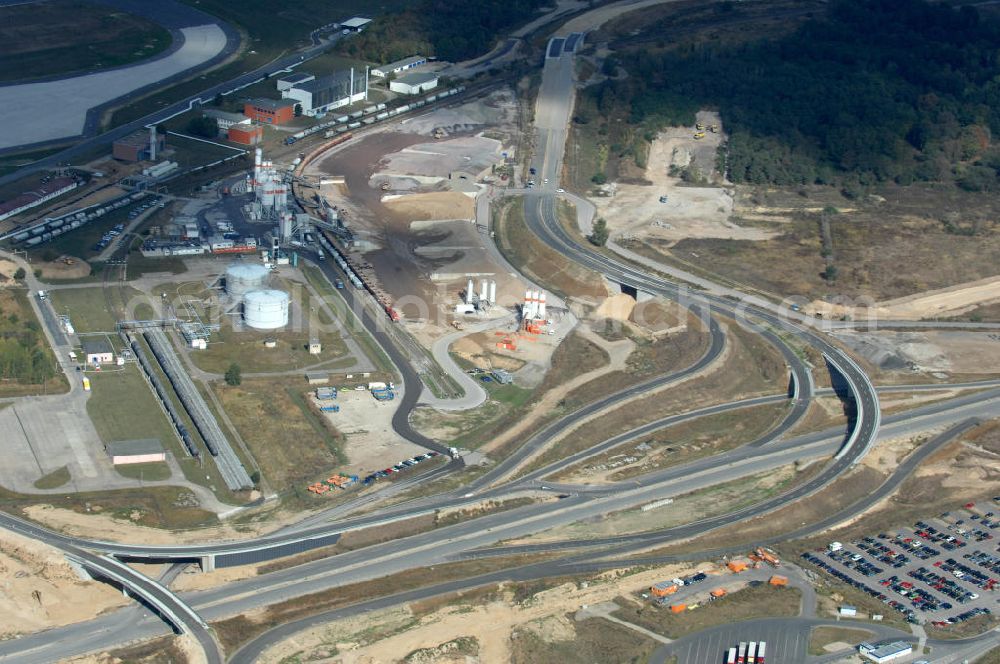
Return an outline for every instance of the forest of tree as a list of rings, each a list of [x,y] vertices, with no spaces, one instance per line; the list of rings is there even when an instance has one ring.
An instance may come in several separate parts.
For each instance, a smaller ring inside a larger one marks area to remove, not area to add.
[[[417,54],[434,55],[443,60],[455,62],[473,58],[488,52],[503,33],[531,19],[541,8],[552,4],[550,0],[483,0],[467,3],[457,3],[452,0],[419,0],[414,8],[403,13],[378,17],[360,36],[342,42],[341,51],[355,57],[383,63]]]
[[[639,49],[621,52],[616,60],[630,76],[587,89],[584,107],[596,107],[605,119],[617,114],[650,131],[668,124],[692,124],[698,107],[718,108],[730,138],[724,165],[731,179],[737,183],[870,185],[875,183],[953,180],[970,191],[999,189],[1000,152],[991,147],[991,136],[1000,133],[1000,26],[982,19],[973,7],[953,8],[920,0],[839,0],[831,5],[827,14],[778,39],[725,46],[709,43],[653,53]]]
[[[5,307],[0,313],[0,379],[9,380],[22,384],[40,384],[55,376],[56,370],[52,358],[45,352],[41,330],[35,321],[23,320],[14,309],[18,308],[12,303],[12,307]]]

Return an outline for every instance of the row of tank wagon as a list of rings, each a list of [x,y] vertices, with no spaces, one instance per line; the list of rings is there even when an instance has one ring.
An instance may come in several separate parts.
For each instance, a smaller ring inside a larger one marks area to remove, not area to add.
[[[18,232],[10,236],[12,243],[17,244],[22,243],[28,247],[33,247],[80,227],[105,215],[114,210],[119,209],[146,197],[148,193],[144,191],[139,191],[124,195],[111,201],[95,205],[54,218],[48,218],[32,228]]]
[[[401,315],[394,309],[392,300],[382,291],[359,276],[357,269],[351,262],[349,258],[334,245],[328,237],[329,231],[320,228],[319,237],[320,243],[332,256],[347,278],[356,288],[363,289],[369,292],[383,309],[392,322],[400,321]]]
[[[167,389],[159,378],[147,356],[135,339],[128,338],[129,344],[142,369],[143,373],[152,386],[155,393],[177,434],[189,455],[195,458],[200,458],[200,450],[188,431],[180,414],[175,407]]]
[[[365,125],[369,125],[389,119],[418,108],[465,91],[466,86],[458,86],[391,109],[384,103],[369,106],[361,110],[346,115],[342,115],[334,119],[295,133],[285,139],[285,144],[290,145],[308,136],[325,131],[324,138],[331,138],[337,135],[342,134]]]

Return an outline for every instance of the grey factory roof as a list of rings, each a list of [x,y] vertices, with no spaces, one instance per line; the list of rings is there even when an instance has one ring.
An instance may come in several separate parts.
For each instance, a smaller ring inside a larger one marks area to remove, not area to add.
[[[237,113],[215,109],[204,109],[204,115],[214,119],[220,119],[240,123],[249,119],[241,113]]]
[[[258,98],[249,100],[248,103],[258,107],[270,110],[276,110],[294,105],[299,102],[293,99],[280,99]]]
[[[351,77],[351,70],[348,69],[335,72],[329,75],[317,78],[295,85],[294,88],[300,90],[312,93],[325,90],[345,84],[349,85]]]
[[[113,441],[107,444],[107,450],[110,455],[115,456],[124,456],[154,454],[164,452],[163,447],[159,439],[136,439],[134,440]]]
[[[312,74],[301,72],[293,72],[286,75],[280,76],[277,80],[290,83],[297,83],[309,80],[316,77]]]

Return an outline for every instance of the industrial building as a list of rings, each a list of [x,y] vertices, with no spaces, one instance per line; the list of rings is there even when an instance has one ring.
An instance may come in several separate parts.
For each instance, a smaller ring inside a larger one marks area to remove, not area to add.
[[[907,657],[912,654],[913,650],[912,644],[901,641],[898,641],[878,646],[867,643],[861,643],[858,647],[859,654],[863,657],[877,664],[883,664]]]
[[[495,381],[502,385],[513,384],[513,375],[508,371],[504,369],[493,369],[490,374]]]
[[[294,108],[297,102],[293,99],[282,99],[278,100],[261,98],[247,101],[244,106],[244,114],[254,122],[273,125],[282,125],[292,120],[295,116]]]
[[[236,113],[215,109],[208,109],[204,111],[204,116],[213,119],[215,121],[220,132],[226,132],[235,125],[251,125],[251,119],[242,113]]]
[[[371,75],[380,78],[384,78],[391,74],[398,74],[403,71],[422,65],[427,63],[427,57],[416,55],[375,68],[370,71]]]
[[[354,17],[341,23],[341,27],[345,30],[353,32],[361,32],[363,28],[372,22],[372,19],[361,17]]]
[[[140,161],[154,161],[159,153],[165,149],[165,139],[164,135],[157,133],[154,128],[149,131],[141,130],[128,135],[113,142],[112,147],[112,156],[116,159],[132,163]]]
[[[0,221],[42,204],[78,187],[79,183],[76,179],[67,177],[58,177],[43,185],[33,191],[27,192],[0,204]]]
[[[139,440],[115,441],[107,444],[106,449],[114,465],[122,465],[142,463],[166,462],[166,454],[159,439],[137,439]]]
[[[243,145],[252,146],[257,145],[263,141],[264,131],[262,125],[244,124],[232,125],[228,130],[227,137],[229,141]]]
[[[389,87],[391,91],[397,92],[403,94],[420,94],[438,87],[439,77],[437,73],[411,73],[390,82]]]
[[[84,338],[81,343],[83,352],[85,357],[85,364],[92,365],[108,364],[114,362],[114,353],[113,348],[109,340],[106,337]]]
[[[328,111],[367,99],[368,87],[368,71],[352,68],[336,72],[327,76],[299,83],[282,92],[283,97],[300,102],[304,114],[310,116],[323,115]]]
[[[276,79],[276,84],[278,92],[282,92],[291,88],[298,84],[301,84],[315,79],[315,75],[304,72],[293,72],[281,76]]]

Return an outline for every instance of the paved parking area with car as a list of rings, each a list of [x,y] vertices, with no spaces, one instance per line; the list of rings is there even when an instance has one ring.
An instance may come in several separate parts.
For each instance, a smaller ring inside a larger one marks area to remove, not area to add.
[[[915,623],[930,623],[943,628],[993,611],[998,601],[996,592],[1000,577],[1000,550],[994,537],[1000,533],[1000,496],[980,504],[968,503],[960,509],[901,528],[843,543],[831,542],[826,549],[802,554],[804,559],[832,575],[883,602]]]

